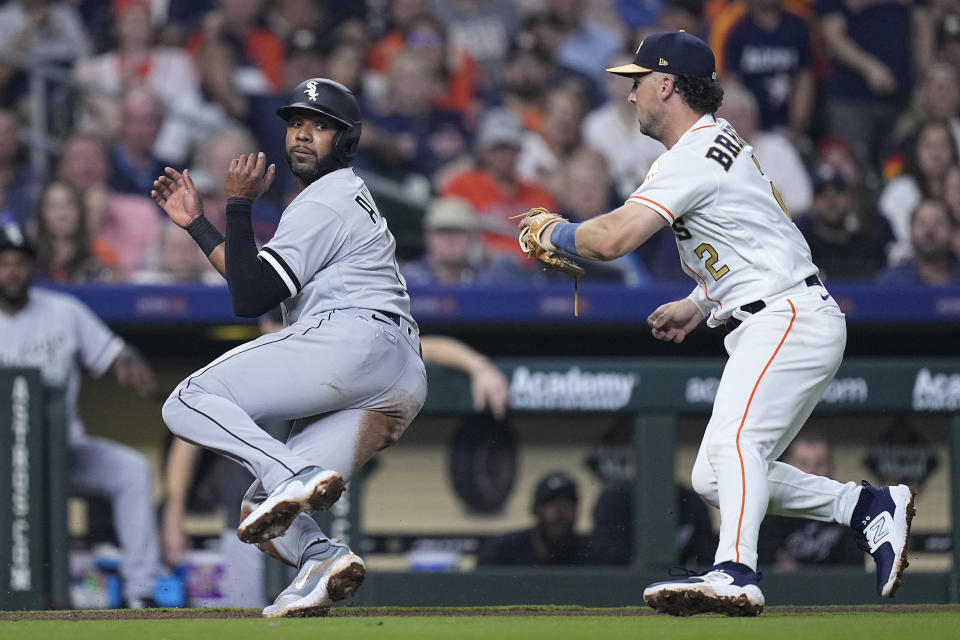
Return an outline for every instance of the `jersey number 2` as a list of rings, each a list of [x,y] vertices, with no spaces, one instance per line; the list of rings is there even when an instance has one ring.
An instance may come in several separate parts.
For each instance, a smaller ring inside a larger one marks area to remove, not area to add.
[[[730,271],[728,265],[723,265],[719,268],[715,267],[717,261],[719,256],[714,248],[710,244],[704,243],[698,246],[694,251],[698,258],[703,259],[704,255],[709,255],[705,262],[705,266],[715,280],[719,280],[724,275]]]

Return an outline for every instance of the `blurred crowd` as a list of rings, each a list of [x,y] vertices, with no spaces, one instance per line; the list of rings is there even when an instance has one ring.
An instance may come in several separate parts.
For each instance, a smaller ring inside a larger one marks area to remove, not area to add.
[[[539,205],[581,221],[618,206],[642,181],[663,147],[638,131],[628,79],[606,74],[603,68],[628,62],[644,36],[654,31],[684,29],[711,42],[726,95],[720,114],[749,142],[809,244],[825,281],[960,284],[960,0],[483,0],[8,0],[0,3],[0,222],[18,222],[36,240],[40,278],[53,282],[222,283],[188,236],[174,228],[147,195],[165,165],[190,168],[212,223],[224,227],[224,177],[231,157],[262,149],[280,168],[274,187],[252,210],[257,241],[268,241],[297,186],[284,167],[283,123],[275,114],[296,84],[308,77],[327,76],[349,87],[360,100],[365,118],[356,169],[367,179],[399,240],[398,253],[410,284],[534,283],[552,278],[520,254],[512,216]],[[670,233],[660,233],[633,255],[588,268],[587,277],[634,286],[684,278]]]

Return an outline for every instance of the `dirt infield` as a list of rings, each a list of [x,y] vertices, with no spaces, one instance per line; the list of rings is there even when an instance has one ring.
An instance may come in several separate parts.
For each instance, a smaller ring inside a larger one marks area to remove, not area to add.
[[[400,617],[433,616],[455,617],[484,616],[491,617],[518,616],[657,616],[651,609],[644,607],[612,608],[599,608],[543,606],[491,607],[346,607],[333,608],[329,613],[329,617]],[[0,621],[39,620],[120,620],[260,618],[260,609],[160,609],[126,610],[110,610],[20,611],[0,612]],[[943,605],[870,605],[848,606],[787,606],[766,608],[764,615],[788,614],[805,615],[868,613],[960,612],[960,604]]]

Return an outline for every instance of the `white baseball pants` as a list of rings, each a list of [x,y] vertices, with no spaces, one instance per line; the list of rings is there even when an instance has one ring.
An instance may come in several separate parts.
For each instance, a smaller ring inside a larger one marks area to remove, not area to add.
[[[747,319],[724,339],[729,356],[692,473],[692,487],[710,504],[719,508],[722,519],[715,563],[735,561],[757,569],[757,540],[760,525],[766,513],[848,524],[860,490],[854,482],[843,484],[828,478],[807,474],[777,460],[804,424],[840,365],[846,340],[845,318],[832,298],[822,299],[827,293],[824,288],[803,286],[767,301],[767,307]]]

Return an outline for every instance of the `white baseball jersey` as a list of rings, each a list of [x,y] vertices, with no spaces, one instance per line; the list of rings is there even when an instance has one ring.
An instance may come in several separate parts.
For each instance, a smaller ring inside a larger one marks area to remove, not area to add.
[[[737,307],[786,291],[817,272],[805,239],[790,218],[774,185],[764,173],[750,145],[743,141],[727,121],[706,114],[653,164],[644,182],[628,199],[649,206],[672,225],[684,270],[698,282],[693,298],[703,310],[709,310],[708,326],[722,324]]]
[[[80,370],[81,365],[95,376],[100,376],[111,366],[124,345],[123,340],[117,336],[81,302],[65,294],[34,288],[30,288],[28,305],[13,316],[0,311],[0,365],[39,368],[46,384],[66,388],[66,410],[69,422],[69,434],[71,442],[76,442],[83,434],[83,426],[76,410],[81,375]]]
[[[405,282],[399,271],[395,257],[395,241],[365,184],[349,167],[325,175],[304,189],[284,211],[275,236],[260,250],[259,257],[273,266],[288,288],[291,297],[283,303],[287,325],[292,324],[301,318],[341,308],[363,308],[398,314],[413,323]]]

